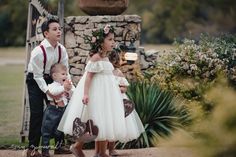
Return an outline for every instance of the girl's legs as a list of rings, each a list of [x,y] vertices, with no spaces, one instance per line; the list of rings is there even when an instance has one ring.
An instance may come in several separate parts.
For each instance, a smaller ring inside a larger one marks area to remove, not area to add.
[[[75,144],[71,145],[71,148],[70,149],[72,152],[76,157],[85,157],[85,155],[82,150],[83,144],[85,143],[81,142],[76,142]]]
[[[99,155],[100,147],[100,145],[98,141],[95,141],[95,156]]]
[[[99,152],[100,157],[108,157],[110,156],[106,154],[107,147],[107,143],[109,142],[106,141],[98,141],[99,145],[99,149],[100,147]]]
[[[115,150],[115,142],[108,142],[108,145],[109,155],[114,156],[118,156],[118,154]]]

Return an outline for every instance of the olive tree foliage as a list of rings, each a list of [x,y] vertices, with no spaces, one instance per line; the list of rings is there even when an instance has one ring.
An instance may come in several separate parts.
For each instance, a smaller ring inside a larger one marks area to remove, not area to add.
[[[142,17],[142,34],[141,39],[143,43],[172,43],[175,39],[192,38],[198,40],[201,33],[208,33],[212,35],[217,35],[221,32],[235,34],[236,32],[236,25],[235,21],[236,17],[236,0],[207,0],[209,1],[201,0],[158,0],[129,0],[129,4],[128,8],[124,14],[136,14]],[[27,21],[28,5],[28,0],[0,0],[0,46],[23,46],[25,43]],[[78,0],[64,0],[65,4],[65,17],[71,16],[86,15],[79,9]],[[58,0],[40,0],[48,11],[53,14],[57,14],[57,10]]]
[[[208,1],[202,0],[149,0],[145,1],[141,0],[130,0],[130,5],[126,13],[139,14],[142,18],[142,38],[143,42],[152,43],[165,43],[172,42],[176,39],[191,38],[198,40],[201,33],[208,33],[212,35],[216,36],[222,33],[227,33],[236,34],[236,25],[235,21],[236,17],[236,1],[232,0],[210,0]]]
[[[27,20],[27,1],[23,0],[0,0],[0,46],[7,46],[12,45],[16,46],[23,45],[25,41],[26,32]]]
[[[25,45],[26,33],[27,24],[28,8],[28,0],[0,0],[0,47],[3,46],[23,46]],[[77,15],[81,15],[83,14],[79,8],[76,0],[64,0],[65,2],[65,16]],[[58,0],[40,0],[40,1],[47,10],[52,14],[57,14],[57,10]]]

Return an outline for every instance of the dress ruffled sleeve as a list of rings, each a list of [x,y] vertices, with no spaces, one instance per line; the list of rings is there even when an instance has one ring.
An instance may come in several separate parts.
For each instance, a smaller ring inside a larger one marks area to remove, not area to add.
[[[89,61],[85,68],[86,71],[89,72],[97,73],[100,72],[104,70],[104,67],[101,61],[100,63],[99,61],[93,62]]]
[[[125,86],[129,86],[129,83],[125,77],[119,77],[118,82],[119,80],[119,85],[120,85],[123,86],[121,85]]]

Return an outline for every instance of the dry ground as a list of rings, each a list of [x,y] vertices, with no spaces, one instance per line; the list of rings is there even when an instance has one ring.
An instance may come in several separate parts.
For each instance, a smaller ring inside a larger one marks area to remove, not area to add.
[[[122,150],[118,150],[119,154],[120,153],[121,157],[195,157],[193,154],[192,150],[188,148],[176,147],[155,147],[157,148],[136,149]],[[15,65],[20,65],[24,64],[25,60],[25,52],[24,48],[0,48],[0,67],[5,68],[6,66]],[[22,150],[0,150],[0,157],[23,157],[24,151]],[[161,52],[165,50],[168,50],[174,47],[170,46],[163,46],[147,45],[146,47],[145,45],[145,50],[156,49]],[[92,150],[85,150],[85,153],[87,157],[92,157],[94,151]],[[73,157],[73,155],[54,155],[57,157]],[[4,129],[8,130],[10,128],[6,128]],[[21,102],[18,103],[21,104]]]
[[[193,154],[192,150],[188,148],[176,147],[168,147],[170,148],[164,147],[157,147],[159,148],[154,148],[136,149],[122,150],[118,150],[118,152],[120,155],[120,157],[195,157]],[[22,150],[16,150],[18,151],[12,150],[0,150],[0,157],[21,157],[25,156],[22,154],[24,154]],[[86,157],[92,157],[94,151],[92,150],[85,150]],[[75,157],[71,154],[67,155],[50,155],[53,157]],[[53,154],[53,152],[50,153]]]

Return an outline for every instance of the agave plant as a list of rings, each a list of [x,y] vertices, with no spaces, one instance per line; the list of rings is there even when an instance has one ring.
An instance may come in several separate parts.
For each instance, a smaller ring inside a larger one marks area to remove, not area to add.
[[[164,137],[170,135],[172,131],[181,126],[190,120],[190,117],[188,113],[186,108],[181,105],[176,103],[180,103],[171,93],[167,91],[162,91],[157,84],[141,82],[134,82],[136,83],[131,83],[127,92],[128,97],[136,104],[135,108],[140,117],[145,129],[145,132],[141,134],[139,138],[135,140],[131,141],[127,143],[118,143],[118,147],[125,148],[142,148],[154,146],[153,144],[153,140],[159,137]]]

